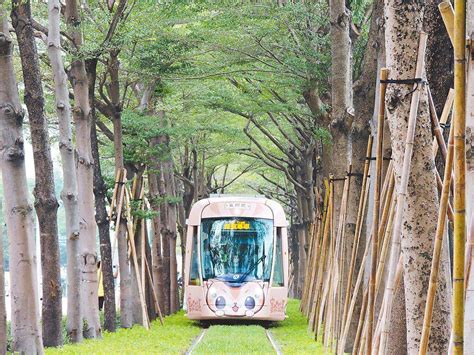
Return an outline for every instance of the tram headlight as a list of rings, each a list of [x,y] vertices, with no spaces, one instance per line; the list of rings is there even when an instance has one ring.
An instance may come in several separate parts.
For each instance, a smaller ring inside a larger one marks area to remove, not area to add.
[[[245,300],[245,307],[250,310],[255,308],[255,303],[256,305],[255,298],[248,296]]]
[[[225,308],[226,302],[224,297],[222,296],[218,296],[215,302],[215,304],[216,308],[220,310],[224,308]]]
[[[263,292],[261,288],[257,288],[255,291],[255,296],[254,294],[255,299],[257,299],[258,300],[261,296],[262,298]]]

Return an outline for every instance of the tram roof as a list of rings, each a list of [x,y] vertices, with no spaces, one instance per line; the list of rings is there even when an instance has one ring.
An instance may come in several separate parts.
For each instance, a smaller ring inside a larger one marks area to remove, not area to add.
[[[246,217],[265,218],[274,219],[274,226],[286,226],[288,225],[283,208],[279,203],[264,196],[260,195],[238,195],[216,194],[196,202],[191,209],[187,224],[192,225],[199,225],[201,218],[230,217]]]

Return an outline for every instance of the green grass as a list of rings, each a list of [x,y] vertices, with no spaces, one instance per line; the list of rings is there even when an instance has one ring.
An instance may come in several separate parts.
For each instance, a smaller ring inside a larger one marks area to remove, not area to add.
[[[165,318],[165,325],[161,326],[158,320],[153,323],[149,332],[140,326],[135,326],[130,329],[120,329],[114,333],[103,333],[103,340],[85,340],[83,343],[75,345],[67,345],[61,348],[50,348],[46,349],[46,354],[155,354],[183,354],[190,346],[194,338],[198,336],[201,330],[198,324],[186,318],[183,311]]]
[[[150,332],[140,326],[136,326],[130,329],[120,329],[114,333],[104,333],[102,340],[86,340],[82,343],[76,345],[70,344],[60,348],[47,348],[45,354],[183,354],[191,345],[193,341],[201,332],[201,327],[195,322],[188,320],[182,311],[165,319],[165,325],[161,326],[158,321],[153,323]],[[192,354],[274,354],[275,352],[267,338],[263,327],[259,325],[243,325],[213,325],[207,331],[205,336],[194,350]],[[284,354],[323,354],[324,350],[321,344],[314,341],[313,335],[307,332],[307,321],[299,311],[299,300],[289,300],[287,311],[288,318],[282,322],[272,324],[269,329]]]
[[[314,336],[307,331],[308,324],[306,319],[299,310],[300,303],[298,300],[290,299],[287,306],[287,314],[288,318],[282,322],[277,323],[270,328],[271,333],[278,344],[283,354],[324,354],[324,349],[321,343],[314,341]]]
[[[195,354],[274,354],[275,352],[267,338],[263,327],[258,325],[214,325],[209,328],[202,340],[192,353]]]

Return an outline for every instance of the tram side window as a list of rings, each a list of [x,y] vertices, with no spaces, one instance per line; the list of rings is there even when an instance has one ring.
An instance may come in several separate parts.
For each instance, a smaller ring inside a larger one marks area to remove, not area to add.
[[[282,227],[277,228],[276,240],[275,261],[273,279],[272,283],[272,287],[284,287],[283,259],[282,240]]]
[[[189,285],[200,285],[199,268],[198,248],[197,227],[198,226],[193,226],[193,237],[192,250],[191,257],[190,274]]]

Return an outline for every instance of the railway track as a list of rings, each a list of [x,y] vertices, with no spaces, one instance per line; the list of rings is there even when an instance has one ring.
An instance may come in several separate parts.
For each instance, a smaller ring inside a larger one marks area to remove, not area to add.
[[[244,353],[250,352],[255,353],[263,353],[267,354],[273,352],[278,355],[282,354],[281,350],[269,329],[266,329],[260,325],[246,326],[248,325],[213,325],[208,328],[203,329],[201,333],[195,339],[186,353],[188,355],[199,353],[212,353],[214,348],[220,348],[222,353],[238,351]],[[230,347],[235,347],[232,349],[222,349],[222,342],[226,343]]]

